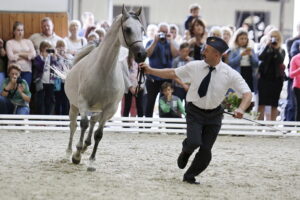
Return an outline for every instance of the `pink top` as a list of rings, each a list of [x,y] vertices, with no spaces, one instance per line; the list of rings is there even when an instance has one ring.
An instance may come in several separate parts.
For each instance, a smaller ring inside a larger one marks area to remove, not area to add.
[[[6,49],[9,62],[9,64],[14,63],[19,64],[22,72],[32,72],[32,65],[31,61],[36,55],[36,53],[33,44],[30,40],[26,39],[23,39],[19,41],[12,39],[7,42]],[[26,58],[20,57],[18,54],[20,53],[28,53],[28,57]]]
[[[297,54],[297,55],[293,57],[290,63],[290,78],[293,78],[293,87],[300,88],[300,53]]]

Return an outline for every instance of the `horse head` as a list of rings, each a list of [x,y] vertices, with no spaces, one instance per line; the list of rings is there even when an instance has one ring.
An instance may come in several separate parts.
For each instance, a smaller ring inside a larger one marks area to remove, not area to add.
[[[134,58],[137,63],[144,62],[147,56],[146,50],[145,49],[143,45],[143,33],[144,29],[142,24],[139,18],[140,14],[141,14],[142,8],[139,8],[138,11],[134,12],[128,12],[123,4],[121,23],[120,33],[119,35],[122,46],[123,46],[127,48],[133,53],[134,57]]]

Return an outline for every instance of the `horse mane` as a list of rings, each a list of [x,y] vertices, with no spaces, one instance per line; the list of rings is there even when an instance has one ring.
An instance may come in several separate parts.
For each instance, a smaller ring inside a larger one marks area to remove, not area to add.
[[[99,46],[99,43],[93,42],[95,43],[88,44],[87,46],[83,47],[81,51],[79,51],[79,52],[75,57],[73,61],[73,67],[76,64],[85,57],[91,52]],[[113,24],[117,21],[121,19],[122,15],[121,14],[117,16],[114,20],[112,25],[113,27]],[[116,31],[112,29],[114,28],[112,27],[110,27],[110,28],[106,34],[107,35],[109,35],[111,31]]]

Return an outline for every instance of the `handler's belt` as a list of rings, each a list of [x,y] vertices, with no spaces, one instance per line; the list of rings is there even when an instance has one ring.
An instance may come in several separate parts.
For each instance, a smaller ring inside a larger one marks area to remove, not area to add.
[[[200,111],[200,112],[209,113],[217,111],[221,108],[221,105],[220,105],[217,107],[213,109],[203,109],[196,106],[192,103],[190,101],[189,105],[196,109]]]

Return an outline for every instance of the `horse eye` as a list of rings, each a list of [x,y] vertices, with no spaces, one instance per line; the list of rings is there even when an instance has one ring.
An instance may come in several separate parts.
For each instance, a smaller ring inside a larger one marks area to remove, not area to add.
[[[131,28],[127,27],[126,26],[125,31],[128,35],[129,34],[132,32]]]

